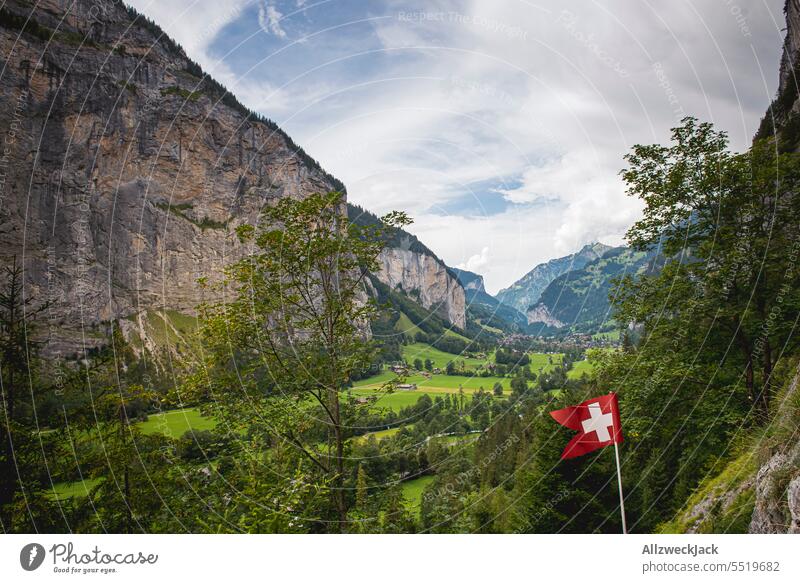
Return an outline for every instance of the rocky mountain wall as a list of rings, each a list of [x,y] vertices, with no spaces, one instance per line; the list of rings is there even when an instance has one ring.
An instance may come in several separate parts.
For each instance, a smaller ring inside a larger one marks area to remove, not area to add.
[[[40,0],[33,11],[29,2],[6,1],[0,12],[0,106],[6,114],[0,117],[0,136],[3,142],[0,165],[0,263],[7,264],[14,256],[23,263],[26,294],[51,305],[47,313],[48,351],[61,355],[105,341],[105,323],[148,310],[165,308],[190,313],[203,298],[197,278],[218,279],[224,266],[241,253],[232,230],[241,223],[256,221],[261,208],[273,199],[341,188],[341,184],[326,173],[272,123],[252,115],[212,80],[154,25],[112,0]]]
[[[379,257],[380,269],[377,275],[378,279],[392,289],[401,291],[425,307],[435,312],[460,329],[466,328],[466,302],[464,289],[443,263],[430,255],[399,248],[386,248]]]

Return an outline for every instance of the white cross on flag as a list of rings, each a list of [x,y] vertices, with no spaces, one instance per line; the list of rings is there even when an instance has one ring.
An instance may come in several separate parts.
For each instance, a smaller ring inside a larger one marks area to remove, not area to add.
[[[559,424],[579,432],[569,443],[562,454],[561,459],[566,459],[586,454],[596,449],[617,443],[622,443],[623,439],[620,422],[617,397],[615,393],[587,400],[580,404],[551,412],[550,414]]]

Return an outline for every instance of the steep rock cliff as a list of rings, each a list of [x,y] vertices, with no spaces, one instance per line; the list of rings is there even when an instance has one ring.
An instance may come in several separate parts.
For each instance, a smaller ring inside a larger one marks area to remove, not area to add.
[[[431,250],[414,235],[402,229],[396,229],[386,233],[386,248],[379,257],[380,269],[376,275],[380,281],[394,291],[401,291],[411,299],[425,308],[430,309],[449,322],[463,330],[466,326],[466,305],[464,288],[458,279],[457,270],[451,269]],[[363,226],[380,224],[379,217],[359,206],[347,203],[348,219],[355,224]]]
[[[232,229],[241,223],[256,221],[260,209],[272,199],[343,188],[272,123],[250,113],[217,83],[207,77],[159,28],[112,0],[40,0],[33,10],[28,2],[7,1],[0,12],[0,103],[8,115],[0,116],[0,132],[4,142],[0,188],[0,262],[5,263],[14,255],[24,262],[26,294],[51,303],[47,314],[48,352],[62,355],[105,341],[104,323],[163,308],[189,313],[203,297],[196,282],[200,276],[214,280],[239,251]]]
[[[391,288],[403,292],[424,307],[435,312],[460,329],[466,328],[466,304],[464,288],[442,262],[430,255],[416,251],[395,247],[384,249],[379,258],[380,269],[377,275],[378,279]]]
[[[783,149],[797,148],[800,143],[800,0],[786,0],[784,11],[786,22],[786,33],[780,65],[779,78],[779,85],[776,97],[769,106],[756,134],[755,138],[766,138],[776,133],[780,134]]]

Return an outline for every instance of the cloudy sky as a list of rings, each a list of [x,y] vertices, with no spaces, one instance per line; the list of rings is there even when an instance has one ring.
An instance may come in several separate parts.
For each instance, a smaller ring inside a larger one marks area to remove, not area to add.
[[[247,106],[277,121],[306,150],[346,184],[350,200],[380,214],[393,209],[406,210],[416,221],[410,229],[449,264],[481,272],[491,293],[512,283],[536,264],[574,251],[594,240],[617,244],[639,212],[638,202],[627,197],[618,177],[623,155],[636,143],[665,142],[670,128],[684,115],[694,115],[729,132],[735,150],[747,146],[776,89],[783,30],[783,0],[622,0],[566,2],[562,0],[438,0],[415,3],[391,0],[128,0],[132,5],[159,23],[203,68],[233,91]]]

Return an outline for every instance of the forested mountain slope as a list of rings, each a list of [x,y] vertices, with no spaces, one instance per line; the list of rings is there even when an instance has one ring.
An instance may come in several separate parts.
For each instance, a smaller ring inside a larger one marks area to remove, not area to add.
[[[580,332],[596,332],[611,319],[611,305],[609,298],[613,295],[614,281],[626,275],[635,276],[650,272],[655,268],[656,253],[636,251],[629,248],[620,247],[608,250],[601,257],[586,264],[583,268],[569,271],[558,277],[544,289],[538,302],[527,309],[528,321],[534,329],[557,328],[566,328]]]

